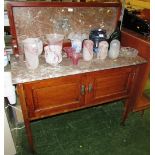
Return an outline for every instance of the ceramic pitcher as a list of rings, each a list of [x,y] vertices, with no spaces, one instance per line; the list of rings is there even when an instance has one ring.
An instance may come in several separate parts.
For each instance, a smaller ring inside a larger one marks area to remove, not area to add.
[[[109,58],[114,59],[115,59],[119,56],[120,48],[120,41],[118,40],[112,40],[110,44],[110,48],[109,52],[108,56],[109,54]]]
[[[55,66],[59,64],[62,60],[62,55],[61,51],[56,51],[53,49],[53,45],[51,48],[50,45],[49,45],[44,47],[45,53],[45,59],[48,64]]]
[[[83,44],[83,59],[86,61],[90,61],[93,57],[93,45],[94,45],[93,41],[89,40],[85,40]]]
[[[107,41],[101,41],[99,44],[97,56],[98,59],[100,59],[104,60],[107,56],[108,51],[108,47],[109,45]]]
[[[39,60],[38,56],[42,53],[43,48],[43,44],[41,40],[38,38],[28,38],[22,41],[24,54],[25,54],[26,62],[26,66],[30,69],[35,69],[37,68],[39,64]]]

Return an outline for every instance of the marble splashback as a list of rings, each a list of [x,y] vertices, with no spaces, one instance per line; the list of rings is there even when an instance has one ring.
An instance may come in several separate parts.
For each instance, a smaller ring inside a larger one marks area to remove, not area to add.
[[[101,28],[106,29],[108,37],[113,31],[115,27],[116,21],[117,20],[118,8],[114,7],[76,7],[72,8],[68,7],[14,7],[13,9],[14,19],[17,37],[17,39],[19,47],[19,53],[21,50],[21,43],[25,38],[32,37],[40,37],[44,43],[45,41],[46,43],[45,36],[46,34],[53,33],[60,33],[64,34],[66,39],[71,32],[78,32],[85,33],[89,35],[90,30],[96,28]]]

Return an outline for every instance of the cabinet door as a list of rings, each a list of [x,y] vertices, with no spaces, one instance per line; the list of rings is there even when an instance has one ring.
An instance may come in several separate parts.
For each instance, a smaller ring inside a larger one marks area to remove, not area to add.
[[[80,75],[76,75],[74,76],[70,76],[45,80],[24,84],[25,93],[26,99],[26,103],[28,107],[29,115],[32,118],[38,118],[68,111],[72,109],[76,108],[80,106],[84,103],[84,97],[81,93],[82,83],[82,76]]]
[[[128,97],[130,90],[132,84],[131,83],[133,78],[134,72],[134,67],[125,67],[121,68],[113,69],[109,70],[99,71],[88,74],[88,78],[86,98],[86,104],[91,104],[102,103],[115,100],[118,99],[120,99]]]

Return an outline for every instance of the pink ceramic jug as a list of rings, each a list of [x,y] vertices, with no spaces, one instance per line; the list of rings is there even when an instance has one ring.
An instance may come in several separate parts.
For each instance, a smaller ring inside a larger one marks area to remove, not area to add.
[[[56,52],[51,49],[50,45],[44,47],[45,53],[45,59],[47,63],[52,65],[55,66],[59,64],[62,60],[62,53],[60,52]]]
[[[83,59],[86,61],[90,61],[93,57],[93,45],[94,45],[93,41],[89,40],[85,40],[83,44]]]
[[[107,56],[108,52],[108,47],[109,45],[107,41],[101,41],[100,43],[99,41],[98,53],[97,54],[97,58],[100,59],[104,60]]]

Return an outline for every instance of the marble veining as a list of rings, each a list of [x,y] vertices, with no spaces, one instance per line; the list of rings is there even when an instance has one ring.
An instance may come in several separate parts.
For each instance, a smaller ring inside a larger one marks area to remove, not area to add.
[[[68,58],[64,57],[62,62],[58,65],[56,66],[52,66],[46,63],[45,60],[44,55],[41,55],[39,59],[40,63],[38,68],[34,70],[30,70],[26,68],[26,65],[23,59],[23,56],[21,55],[17,58],[16,59],[13,55],[11,58],[11,66],[12,80],[13,84],[29,82],[39,80],[47,79],[52,78],[65,76],[70,75],[74,75],[76,74],[89,72],[103,70],[114,68],[122,67],[125,66],[129,66],[133,65],[146,63],[146,60],[139,56],[133,57],[118,57],[118,58],[114,60],[107,58],[104,60],[100,60],[96,58],[95,58],[88,62],[83,60],[84,59],[79,60],[79,61],[78,65],[73,65],[71,61]]]
[[[110,35],[114,30],[117,18],[118,10],[118,8],[114,7],[71,7],[73,8],[65,7],[13,7],[13,12],[15,24],[17,38],[19,49],[19,53],[22,53],[22,40],[23,40],[29,37],[40,37],[41,40],[46,44],[46,40],[45,35],[51,33],[60,33],[65,35],[65,39],[69,39],[68,38],[69,33],[74,32],[74,33],[78,32],[83,33],[89,36],[90,30],[96,28],[102,28],[106,30],[107,32],[107,36],[111,36]]]

